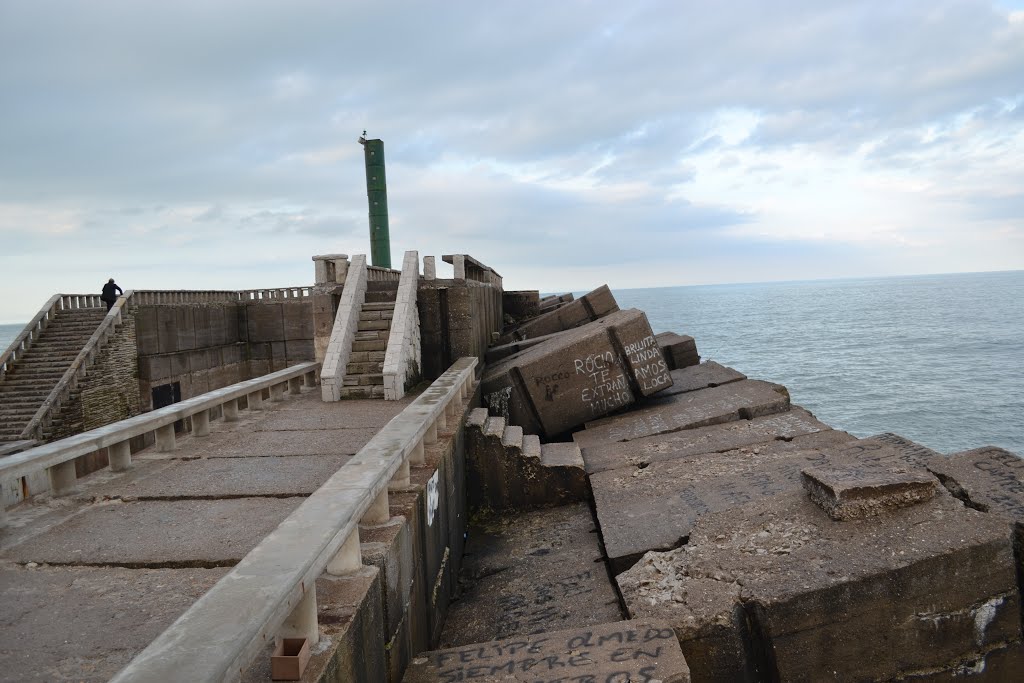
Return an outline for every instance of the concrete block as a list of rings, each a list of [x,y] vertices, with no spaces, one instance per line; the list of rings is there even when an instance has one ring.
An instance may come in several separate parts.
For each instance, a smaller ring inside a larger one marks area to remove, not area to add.
[[[674,683],[687,683],[690,679],[689,670],[671,628],[660,622],[643,620],[609,623],[591,627],[548,632],[424,653],[413,661],[404,679],[404,683],[433,683],[479,679],[483,681],[533,682],[537,681],[592,682],[664,681]]]
[[[168,357],[170,365],[170,376],[175,377],[179,377],[183,375],[187,375],[190,371],[190,352],[181,352],[172,354]]]
[[[502,308],[505,315],[509,316],[514,320],[519,321],[534,317],[539,313],[540,296],[538,290],[521,290],[517,291],[504,291],[502,294]]]
[[[583,448],[604,444],[631,440],[684,429],[689,429],[784,412],[790,408],[788,391],[783,386],[755,380],[744,380],[725,385],[671,396],[652,405],[626,413],[587,423],[586,429],[573,434],[573,440]]]
[[[293,301],[282,303],[284,335],[284,339],[289,341],[306,340],[311,342],[314,336],[313,323],[313,307],[311,301],[306,300],[302,301]]]
[[[499,344],[505,344],[515,341],[569,330],[591,321],[597,320],[620,309],[607,285],[603,285],[578,299],[556,309],[542,314],[516,327],[499,338]]]
[[[136,309],[135,320],[136,341],[139,355],[144,356],[160,353],[160,337],[157,308],[152,306],[143,306]]]
[[[656,397],[670,396],[681,393],[719,386],[746,379],[745,375],[733,369],[719,364],[713,361],[707,361],[703,363],[690,365],[681,369],[673,369],[670,373],[673,381],[672,386],[657,393]]]
[[[194,306],[192,312],[195,347],[197,349],[204,349],[216,343],[223,343],[218,341],[214,341],[214,335],[211,327],[212,309],[206,305]]]
[[[412,556],[413,552],[412,535],[405,517],[392,517],[386,524],[374,526],[360,526],[361,551],[364,564],[376,566],[381,572],[381,598],[383,606],[384,626],[387,639],[391,640],[403,626],[408,627],[405,617],[409,606],[413,576]]]
[[[315,351],[313,341],[308,339],[300,339],[296,340],[290,340],[285,343],[285,357],[289,365],[299,362],[310,361],[315,360]]]
[[[937,482],[933,476],[924,471],[910,472],[867,468],[857,465],[827,465],[807,468],[801,472],[803,485],[810,498],[832,518],[838,520],[859,519],[885,513],[893,509],[921,503],[934,496]]]
[[[612,313],[599,320],[553,337],[549,340],[491,366],[485,371],[482,382],[484,399],[493,414],[504,416],[527,432],[550,437],[635,402],[637,396],[651,394],[670,384],[671,379],[653,339],[646,317],[641,311],[632,309]]]
[[[693,337],[678,334],[671,332],[664,332],[655,336],[670,370],[680,369],[699,364],[700,359]]]
[[[175,329],[177,337],[176,350],[181,351],[190,350],[196,348],[195,324],[193,314],[197,307],[194,305],[182,304],[173,307],[175,319]]]
[[[640,467],[659,461],[690,457],[706,453],[722,452],[747,446],[755,446],[781,440],[784,446],[790,441],[795,447],[802,437],[813,434],[824,434],[822,438],[798,448],[816,448],[838,445],[855,438],[844,432],[833,432],[828,425],[819,421],[810,413],[793,405],[791,410],[748,420],[740,420],[651,436],[620,443],[600,443],[582,448],[582,453],[588,473],[595,473],[627,466]]]
[[[999,520],[970,509],[944,493],[918,505],[851,522],[834,522],[800,491],[705,516],[696,523],[686,546],[667,553],[651,553],[617,579],[631,618],[665,619],[675,630],[695,680],[819,680],[823,672],[848,680],[888,680],[944,667],[982,654],[994,646],[1020,640],[1019,605],[1010,534]]]
[[[178,339],[176,313],[176,308],[168,306],[156,306],[159,341],[159,353],[170,353],[178,350]]]

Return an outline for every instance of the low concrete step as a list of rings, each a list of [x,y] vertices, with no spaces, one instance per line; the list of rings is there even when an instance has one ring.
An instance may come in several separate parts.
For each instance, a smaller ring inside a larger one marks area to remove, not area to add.
[[[399,282],[386,280],[384,281],[367,281],[367,292],[373,291],[397,292]]]
[[[352,375],[371,374],[378,374],[382,373],[383,367],[383,362],[349,362],[346,368],[346,376]]]
[[[354,351],[350,353],[349,362],[356,363],[378,363],[376,362],[383,363],[385,359],[386,351]]]
[[[389,312],[393,312],[395,304],[394,302],[369,302],[362,305],[361,312],[374,311]]]
[[[377,340],[375,341],[353,341],[352,351],[356,352],[363,351],[378,351],[385,352],[387,344],[386,340]]]
[[[387,341],[387,333],[382,334],[380,330],[371,330],[369,331],[357,331],[354,336],[355,341],[375,341],[380,340]]]
[[[391,320],[389,319],[380,319],[376,320],[359,320],[357,330],[362,331],[386,331],[390,330]]]
[[[342,399],[369,399],[384,398],[384,387],[381,385],[368,386],[342,386],[340,393]]]

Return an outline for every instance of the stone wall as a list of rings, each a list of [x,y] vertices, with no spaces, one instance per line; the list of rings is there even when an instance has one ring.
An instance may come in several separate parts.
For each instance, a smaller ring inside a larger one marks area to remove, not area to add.
[[[492,340],[492,334],[502,330],[502,291],[500,286],[469,280],[420,279],[418,295],[421,335],[422,373],[424,379],[435,379],[460,357],[473,356],[482,359]]]

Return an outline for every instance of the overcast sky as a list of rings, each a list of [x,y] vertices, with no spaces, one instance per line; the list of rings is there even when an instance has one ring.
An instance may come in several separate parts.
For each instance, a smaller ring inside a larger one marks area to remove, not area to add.
[[[607,282],[612,288],[1024,268],[1024,2],[974,0],[674,2],[264,2],[0,1],[0,322],[25,322],[55,292],[95,292],[112,275],[125,288],[231,289],[312,284],[314,253],[369,253],[363,157],[357,139],[364,129],[385,142],[394,264],[408,248],[424,254],[469,253],[503,274],[507,289],[581,290]]]

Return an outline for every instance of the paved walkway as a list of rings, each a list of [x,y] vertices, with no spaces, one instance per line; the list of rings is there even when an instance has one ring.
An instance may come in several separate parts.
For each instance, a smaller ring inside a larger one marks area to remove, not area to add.
[[[280,403],[264,403],[264,411],[243,411],[238,422],[211,421],[211,436],[202,438],[179,435],[177,451],[161,454],[150,448],[134,456],[135,467],[121,475],[102,470],[81,480],[78,493],[61,499],[43,500],[10,511],[0,538],[0,681],[106,681],[158,635],[416,396],[397,402],[362,400],[322,403],[318,387]]]

